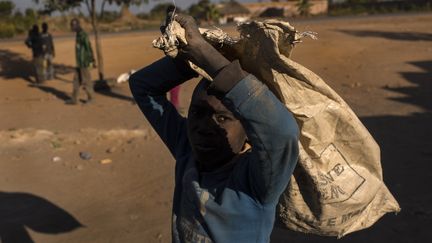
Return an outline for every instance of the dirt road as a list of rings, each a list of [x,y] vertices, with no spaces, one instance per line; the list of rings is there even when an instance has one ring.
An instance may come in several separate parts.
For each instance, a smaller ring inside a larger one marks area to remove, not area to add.
[[[34,86],[30,60],[30,51],[20,42],[0,42],[0,242],[170,242],[171,203],[173,186],[173,159],[149,126],[132,99],[127,84],[121,85],[112,90],[96,93],[96,104],[72,106],[63,103],[71,94],[74,59],[73,38],[62,38],[56,41],[56,55],[57,78],[43,86]],[[354,233],[339,240],[301,234],[281,229],[274,229],[271,242],[432,242],[432,196],[429,190],[432,165],[432,27],[432,14],[415,15],[384,17],[373,17],[292,23],[299,31],[310,30],[319,32],[319,41],[308,40],[296,47],[292,58],[317,73],[347,101],[381,146],[384,180],[401,205],[402,211],[397,215],[387,215],[369,229]],[[163,55],[151,47],[151,41],[160,34],[156,31],[106,36],[102,39],[106,76],[115,78],[121,73],[145,66]],[[181,103],[186,109],[195,80],[184,85],[181,95]],[[80,159],[79,152],[89,152],[92,158],[88,160]]]

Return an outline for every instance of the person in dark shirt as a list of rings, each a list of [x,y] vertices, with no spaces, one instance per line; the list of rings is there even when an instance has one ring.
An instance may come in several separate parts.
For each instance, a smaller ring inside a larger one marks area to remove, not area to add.
[[[139,107],[176,160],[175,171],[175,184],[172,214],[172,242],[219,242],[224,243],[259,242],[269,242],[275,218],[275,212],[279,197],[285,189],[292,174],[298,158],[298,127],[293,116],[268,88],[254,76],[244,71],[237,60],[230,62],[202,38],[192,17],[178,14],[174,19],[185,29],[188,45],[180,46],[180,54],[175,58],[165,57],[134,73],[129,80],[131,91]],[[197,75],[185,64],[188,59],[202,68],[212,77],[213,81],[201,80],[194,90],[187,118],[182,117],[167,99],[166,92]]]
[[[48,32],[48,25],[45,21],[43,24],[42,22],[42,30],[41,37],[43,45],[44,68],[44,75],[46,80],[50,80],[54,78],[54,72],[53,59],[55,56],[55,51],[54,46],[53,39],[52,35]]]
[[[28,36],[26,40],[25,41],[26,46],[30,48],[31,47],[33,60],[32,60],[35,72],[35,76],[36,84],[42,84],[45,80],[43,68],[44,63],[44,59],[43,44],[38,25],[33,25],[32,29],[28,32]]]

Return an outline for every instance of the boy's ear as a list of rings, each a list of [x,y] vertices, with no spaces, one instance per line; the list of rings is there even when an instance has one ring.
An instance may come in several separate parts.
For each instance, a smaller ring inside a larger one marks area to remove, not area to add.
[[[243,146],[242,151],[241,149],[240,154],[244,153],[250,150],[251,148],[252,150],[252,147],[249,142],[248,139],[246,139],[245,144]]]

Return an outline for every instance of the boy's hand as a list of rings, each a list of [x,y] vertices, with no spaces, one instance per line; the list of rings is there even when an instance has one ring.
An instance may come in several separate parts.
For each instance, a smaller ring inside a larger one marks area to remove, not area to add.
[[[198,29],[198,27],[194,19],[190,16],[181,14],[176,14],[175,19],[185,30],[186,39],[189,44],[180,47],[180,57],[191,61],[203,69],[213,78],[214,78],[221,69],[231,63],[210,44],[203,38]]]

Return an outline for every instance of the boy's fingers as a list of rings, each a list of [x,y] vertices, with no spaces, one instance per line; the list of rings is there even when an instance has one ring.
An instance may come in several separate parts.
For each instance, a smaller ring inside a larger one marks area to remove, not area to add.
[[[167,25],[173,21],[174,19],[174,15],[173,17],[174,12],[170,11],[172,12],[168,12],[165,19],[165,25]]]
[[[192,27],[195,23],[194,19],[191,16],[182,14],[176,14],[174,17],[177,22],[184,28]]]
[[[170,20],[172,18],[174,18],[174,15],[173,17],[174,12],[172,11],[168,12],[167,13],[167,18],[165,19]]]
[[[183,28],[186,25],[187,21],[185,18],[185,16],[181,14],[176,14],[174,17],[174,18]]]

